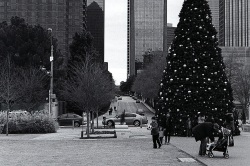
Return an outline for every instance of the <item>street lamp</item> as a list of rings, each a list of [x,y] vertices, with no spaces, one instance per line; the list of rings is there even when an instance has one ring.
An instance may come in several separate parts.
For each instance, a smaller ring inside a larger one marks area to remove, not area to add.
[[[52,106],[51,108],[52,102],[53,86],[53,59],[54,61],[53,54],[53,49],[52,34],[52,28],[48,28],[48,31],[50,31],[50,36],[51,42],[50,40],[51,44],[51,53],[50,60],[51,64],[50,77],[50,82],[49,97],[49,117],[51,114]]]

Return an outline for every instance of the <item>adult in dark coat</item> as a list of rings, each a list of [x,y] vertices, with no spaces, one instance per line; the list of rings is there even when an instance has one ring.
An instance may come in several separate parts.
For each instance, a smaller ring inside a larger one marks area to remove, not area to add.
[[[200,124],[199,124],[195,126],[192,130],[193,136],[194,136],[196,141],[201,141],[199,152],[200,153],[198,154],[202,156],[206,154],[206,146],[207,142],[206,141],[206,137],[208,137],[213,143],[214,141],[214,133],[219,131],[219,125],[217,123],[205,122]]]

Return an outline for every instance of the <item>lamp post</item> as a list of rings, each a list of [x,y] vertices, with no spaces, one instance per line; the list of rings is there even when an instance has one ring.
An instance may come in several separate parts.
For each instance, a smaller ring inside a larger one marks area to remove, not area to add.
[[[50,60],[51,64],[50,77],[50,82],[49,97],[49,117],[51,114],[52,107],[52,102],[53,86],[53,59],[54,61],[53,54],[53,48],[52,35],[52,28],[48,28],[48,32],[49,31],[51,32],[50,35],[51,42],[50,40],[51,44],[51,53]]]

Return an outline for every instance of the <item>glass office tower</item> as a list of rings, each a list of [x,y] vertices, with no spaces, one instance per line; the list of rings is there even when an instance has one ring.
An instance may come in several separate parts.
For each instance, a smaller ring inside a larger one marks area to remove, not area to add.
[[[82,31],[83,25],[83,19],[86,17],[83,14],[84,2],[87,0],[0,0],[0,22],[5,21],[10,22],[11,17],[16,16],[23,18],[27,23],[31,25],[35,25],[40,24],[44,29],[52,28],[52,35],[58,39],[58,47],[63,55],[67,57],[69,53],[69,45],[75,32],[79,32]]]
[[[93,41],[94,46],[99,53],[100,54],[101,62],[104,62],[104,16],[105,0],[87,0],[86,22],[86,26],[88,31],[92,34],[93,38],[94,38]]]
[[[128,39],[127,44],[128,48],[127,53],[128,51],[127,62],[127,72],[128,76],[135,75],[140,68],[141,65],[136,65],[143,62],[143,55],[146,51],[150,50],[155,51],[167,51],[167,29],[166,31],[167,25],[167,0],[128,0]]]

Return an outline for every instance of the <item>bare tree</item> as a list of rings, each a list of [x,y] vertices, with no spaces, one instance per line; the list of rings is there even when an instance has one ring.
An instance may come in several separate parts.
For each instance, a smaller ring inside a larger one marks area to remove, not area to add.
[[[239,55],[234,51],[234,52],[229,55],[228,56],[224,58],[224,62],[226,66],[225,72],[226,72],[228,79],[232,85],[236,83],[237,83],[236,77],[237,77],[239,70],[242,66],[244,66],[240,61]]]
[[[156,55],[154,56],[153,57],[152,62],[148,64],[148,65],[146,68],[142,73],[138,74],[132,87],[132,90],[142,94],[143,97],[148,98],[153,100],[153,99],[157,97],[160,86],[160,84],[164,68],[166,65],[166,63],[165,56],[161,55]]]
[[[22,81],[22,95],[24,96],[21,100],[20,104],[19,105],[27,111],[29,112],[36,107],[40,106],[41,104],[45,102],[45,99],[47,95],[47,90],[46,86],[48,83],[49,78],[48,77],[45,73],[38,69],[32,68],[32,67],[28,69],[22,69],[19,76],[21,77]]]
[[[232,86],[233,92],[234,100],[239,101],[243,106],[243,113],[242,111],[243,118],[246,114],[248,109],[250,92],[250,67],[245,65],[239,61],[242,59],[239,55],[234,52],[224,59],[224,62],[226,66],[226,68],[225,70],[229,80]],[[245,123],[245,120],[243,120],[243,123]]]
[[[89,137],[89,133],[90,125],[89,127],[90,117],[90,113],[95,111],[103,105],[103,103],[108,102],[112,99],[112,81],[108,81],[107,75],[104,74],[102,69],[97,65],[91,62],[91,58],[88,56],[86,56],[85,60],[71,67],[71,71],[72,75],[70,77],[63,85],[62,95],[69,101],[75,104],[75,106],[82,110],[82,112],[86,112],[87,116],[87,137]]]
[[[21,99],[22,98],[22,94],[21,91],[22,87],[21,83],[22,81],[19,74],[20,72],[20,68],[16,68],[11,61],[10,56],[8,56],[0,65],[0,102],[6,105],[7,107],[7,113],[6,132],[7,137],[8,135],[9,117],[9,113],[13,105],[14,104],[18,103]]]
[[[250,89],[250,70],[248,66],[247,68],[239,69],[238,76],[237,74],[236,80],[237,78],[237,83],[233,84],[234,98],[240,102],[243,106],[243,111],[242,115],[246,114],[244,115],[250,116],[247,113],[249,103]],[[243,119],[243,123],[245,123],[245,119]]]

